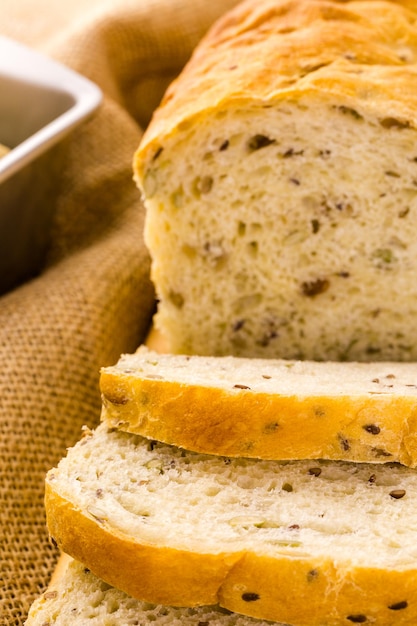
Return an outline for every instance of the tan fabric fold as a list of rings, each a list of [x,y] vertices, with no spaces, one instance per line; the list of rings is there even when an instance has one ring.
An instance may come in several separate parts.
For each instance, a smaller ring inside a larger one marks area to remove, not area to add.
[[[210,24],[237,0],[55,0],[0,0],[0,33],[31,46],[64,63],[96,82],[103,89],[104,102],[94,117],[73,133],[65,144],[65,165],[60,174],[60,189],[45,268],[37,278],[0,298],[0,623],[5,626],[23,625],[31,601],[46,588],[59,554],[48,542],[43,505],[44,475],[79,437],[82,424],[93,426],[98,422],[101,402],[98,387],[99,367],[114,363],[122,352],[131,352],[146,338],[154,308],[154,293],[149,277],[149,258],[142,237],[144,212],[132,175],[132,158],[143,130],[169,82],[177,74]]]

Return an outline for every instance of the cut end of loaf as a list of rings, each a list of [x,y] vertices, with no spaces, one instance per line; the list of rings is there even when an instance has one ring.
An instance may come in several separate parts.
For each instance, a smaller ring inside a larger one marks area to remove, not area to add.
[[[407,2],[335,2],[284,0],[246,1],[218,22],[198,47],[188,65],[168,91],[136,154],[135,171],[147,205],[146,239],[153,259],[152,274],[160,302],[156,323],[176,353],[227,354],[321,360],[417,360],[417,338],[409,322],[417,313],[416,273],[417,179],[416,123],[417,99],[415,94],[417,34],[413,9]]]
[[[361,108],[306,96],[302,100],[220,110],[170,139],[148,167],[143,182],[147,208],[146,239],[153,258],[152,274],[160,300],[156,323],[169,338],[172,352],[226,354],[320,360],[416,360],[417,338],[408,322],[417,314],[417,288],[414,278],[417,271],[417,168],[416,131],[400,120],[366,114]]]

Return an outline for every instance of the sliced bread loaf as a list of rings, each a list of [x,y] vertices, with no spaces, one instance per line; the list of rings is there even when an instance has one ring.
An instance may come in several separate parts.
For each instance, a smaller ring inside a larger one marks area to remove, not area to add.
[[[196,50],[189,64],[168,91],[136,153],[134,168],[147,207],[146,240],[152,256],[152,274],[160,302],[155,324],[166,335],[171,352],[206,354],[230,354],[320,360],[417,360],[417,332],[410,320],[417,316],[417,95],[417,3],[412,1],[247,0],[219,21]]]
[[[93,432],[86,430],[83,438],[46,477],[46,508],[49,533],[63,551],[82,562],[103,580],[142,600],[176,606],[219,605],[239,613],[301,626],[339,626],[363,622],[378,626],[414,626],[417,622],[417,472],[396,464],[380,465],[316,461],[281,462],[202,455],[113,430],[102,424]]]
[[[109,426],[196,451],[213,454],[278,459],[306,459],[321,458],[376,462],[396,461],[412,466],[417,465],[417,365],[405,363],[367,363],[305,362],[229,357],[208,357],[159,354],[142,346],[135,354],[123,355],[115,366],[102,368],[100,382],[102,397],[102,418]]]
[[[183,626],[268,626],[270,623],[235,614],[219,607],[176,608],[142,602],[134,599],[105,583],[79,562],[72,560],[69,564],[62,577],[34,602],[24,626]]]

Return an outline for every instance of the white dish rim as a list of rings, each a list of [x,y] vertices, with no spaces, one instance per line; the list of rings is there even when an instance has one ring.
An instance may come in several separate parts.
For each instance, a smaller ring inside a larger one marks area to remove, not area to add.
[[[66,111],[12,149],[0,159],[0,183],[6,180],[25,166],[61,140],[72,130],[95,111],[102,101],[102,92],[96,84],[73,70],[33,49],[7,37],[0,36],[0,74],[15,80],[45,88],[58,93],[66,95],[73,99],[73,105]]]

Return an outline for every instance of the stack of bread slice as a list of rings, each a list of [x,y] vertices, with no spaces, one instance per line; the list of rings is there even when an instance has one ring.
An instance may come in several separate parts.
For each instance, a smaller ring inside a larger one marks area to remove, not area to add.
[[[143,348],[101,372],[102,422],[93,433],[90,429],[46,478],[46,509],[50,536],[74,560],[65,576],[34,605],[26,626],[164,624],[260,626],[264,620],[297,626],[417,626],[417,338],[412,321],[416,314],[417,146],[417,1],[247,0],[213,27],[162,101],[135,154],[134,173],[147,209],[145,236],[152,259],[152,275],[159,303],[154,325],[169,339],[169,354],[163,356]]]
[[[298,626],[339,626],[360,623],[382,626],[417,624],[417,483],[414,423],[417,412],[417,385],[414,365],[402,363],[317,363],[239,358],[161,355],[142,346],[135,354],[122,356],[117,364],[101,371],[102,423],[93,431],[85,429],[81,439],[46,477],[46,507],[50,535],[62,550],[75,559],[64,578],[35,603],[27,624],[122,624],[167,623],[237,625],[263,624],[262,620]]]

